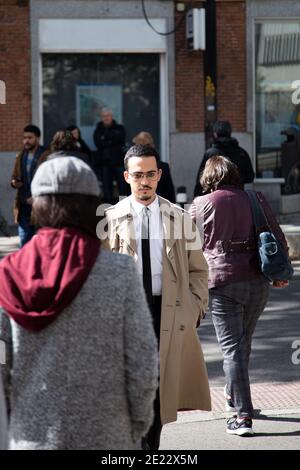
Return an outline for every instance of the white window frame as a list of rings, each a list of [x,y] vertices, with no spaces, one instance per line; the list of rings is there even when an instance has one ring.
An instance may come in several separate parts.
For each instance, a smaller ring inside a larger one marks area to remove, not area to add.
[[[166,38],[161,36],[158,40],[156,33],[152,32],[143,19],[137,20],[126,20],[127,26],[130,21],[140,22],[140,27],[145,29],[147,35],[144,48],[142,43],[139,39],[138,46],[132,44],[132,41],[127,43],[122,41],[122,33],[120,36],[120,44],[109,49],[104,46],[100,47],[94,45],[89,47],[76,46],[76,41],[74,47],[65,46],[65,44],[62,36],[60,48],[57,44],[57,36],[49,34],[44,41],[40,32],[47,22],[53,22],[58,20],[48,19],[40,19],[39,30],[39,90],[38,94],[39,104],[38,109],[39,115],[38,119],[41,129],[44,129],[43,110],[42,55],[46,53],[54,53],[58,54],[67,53],[96,53],[100,54],[119,53],[154,53],[159,55],[159,91],[160,107],[159,111],[160,127],[160,137],[161,157],[163,161],[169,162],[170,158],[169,151],[170,128],[169,107],[168,51]],[[165,19],[153,19],[152,22],[161,32],[166,27],[166,23]],[[90,21],[88,20],[60,20],[60,22],[73,22],[74,27],[78,32],[78,21]],[[102,21],[115,21],[114,19],[104,20],[92,20],[100,25]],[[151,42],[151,33],[153,36],[153,42]],[[54,38],[52,44],[50,37]]]
[[[258,17],[253,18],[252,25],[252,42],[253,46],[252,49],[252,92],[253,114],[253,138],[252,147],[253,155],[255,156],[254,161],[254,170],[256,174],[257,168],[256,140],[256,63],[255,59],[256,41],[256,37],[255,33],[256,29],[256,25],[260,23],[272,23],[276,22],[281,23],[291,23],[300,22],[300,17],[291,18],[289,17],[262,17],[258,16]],[[284,183],[284,178],[264,178],[256,177],[257,182],[275,182]]]

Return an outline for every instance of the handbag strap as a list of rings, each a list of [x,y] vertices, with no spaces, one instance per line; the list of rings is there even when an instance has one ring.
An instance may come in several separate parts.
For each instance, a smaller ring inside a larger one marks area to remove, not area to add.
[[[253,218],[254,224],[256,228],[257,233],[258,233],[264,228],[262,227],[267,227],[270,229],[268,221],[264,211],[259,200],[256,192],[252,190],[245,190],[249,198],[252,211]]]

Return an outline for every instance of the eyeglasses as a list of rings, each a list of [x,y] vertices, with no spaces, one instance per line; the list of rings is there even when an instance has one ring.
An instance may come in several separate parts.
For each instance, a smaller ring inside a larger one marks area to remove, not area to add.
[[[132,177],[134,181],[139,181],[143,179],[145,177],[147,180],[154,181],[157,179],[158,175],[157,176],[157,171],[150,171],[145,173],[141,172],[137,172],[133,173],[128,172],[131,177]]]

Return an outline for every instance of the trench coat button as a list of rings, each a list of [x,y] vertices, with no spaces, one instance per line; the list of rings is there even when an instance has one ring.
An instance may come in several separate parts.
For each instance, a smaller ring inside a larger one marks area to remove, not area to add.
[[[180,331],[184,331],[185,330],[185,326],[184,325],[180,325]]]
[[[176,306],[180,306],[181,304],[182,303],[178,300],[176,300]]]

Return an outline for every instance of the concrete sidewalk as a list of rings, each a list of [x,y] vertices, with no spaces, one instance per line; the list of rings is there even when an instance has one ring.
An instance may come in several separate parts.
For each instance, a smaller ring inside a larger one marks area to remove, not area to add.
[[[161,449],[194,450],[206,449],[211,450],[247,449],[252,450],[300,450],[300,364],[293,363],[292,358],[293,353],[300,362],[300,261],[294,263],[295,275],[288,288],[283,290],[271,289],[269,301],[266,308],[259,321],[254,335],[250,368],[251,387],[253,402],[257,415],[253,423],[255,433],[254,437],[243,438],[226,434],[226,419],[233,415],[224,411],[224,399],[223,395],[224,377],[222,367],[222,357],[217,342],[210,315],[201,324],[199,333],[207,365],[212,397],[212,412],[180,412],[178,421],[164,427],[161,442]],[[292,347],[297,340],[299,353]]]
[[[298,413],[290,413],[284,411],[280,414],[274,412],[269,414],[263,415],[258,419],[254,420],[253,428],[256,434],[251,437],[243,437],[228,435],[225,430],[226,422],[223,415],[216,415],[204,412],[201,418],[198,413],[197,420],[183,421],[180,415],[178,422],[174,424],[168,424],[163,429],[160,449],[163,450],[300,450],[300,409]]]

